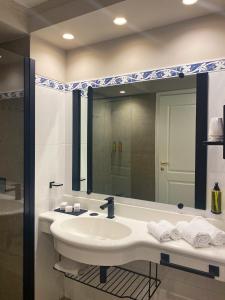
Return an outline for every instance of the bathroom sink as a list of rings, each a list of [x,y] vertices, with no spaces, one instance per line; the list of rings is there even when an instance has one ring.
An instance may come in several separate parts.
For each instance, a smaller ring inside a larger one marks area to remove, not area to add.
[[[109,265],[111,259],[115,258],[118,264],[122,264],[126,259],[126,250],[133,241],[132,237],[134,233],[132,229],[126,223],[118,221],[118,218],[112,219],[107,219],[104,215],[92,218],[88,216],[77,217],[65,216],[56,221],[51,225],[50,230],[54,238],[54,247],[60,254],[66,257],[83,263],[97,265],[101,263],[101,265]],[[124,252],[120,252],[123,248]]]
[[[99,240],[117,240],[122,239],[130,235],[131,231],[129,227],[125,225],[105,218],[106,219],[95,218],[97,219],[85,218],[69,219],[61,223],[61,228],[67,232],[75,236],[98,239]]]

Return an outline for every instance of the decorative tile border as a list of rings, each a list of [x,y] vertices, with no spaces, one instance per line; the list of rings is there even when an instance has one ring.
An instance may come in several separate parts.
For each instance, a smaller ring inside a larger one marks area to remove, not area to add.
[[[36,74],[35,79],[36,86],[37,85],[45,86],[46,87],[55,89],[61,91],[65,91],[65,85],[67,84],[58,81],[56,80],[50,79],[46,77],[39,75]]]
[[[16,99],[25,97],[24,96],[24,91],[22,90],[18,91],[11,91],[0,93],[0,101],[3,100]]]
[[[225,70],[225,59],[221,59],[219,60],[196,63],[192,64],[188,64],[172,67],[161,69],[148,71],[138,72],[128,74],[109,77],[93,80],[79,82],[61,83],[55,80],[52,80],[42,76],[36,74],[36,84],[63,91],[71,91],[77,89],[82,89],[83,95],[89,86],[95,88],[111,86],[133,83],[137,82],[155,80],[177,77],[181,73],[188,75],[192,75],[205,72],[212,72]]]

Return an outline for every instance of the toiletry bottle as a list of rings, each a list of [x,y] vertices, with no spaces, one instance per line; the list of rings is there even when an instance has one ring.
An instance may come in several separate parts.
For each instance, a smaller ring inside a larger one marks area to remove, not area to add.
[[[222,198],[222,192],[220,190],[218,182],[216,182],[214,186],[214,189],[212,190],[212,194],[211,209],[212,213],[217,214],[221,214],[222,212],[222,204],[221,206]]]

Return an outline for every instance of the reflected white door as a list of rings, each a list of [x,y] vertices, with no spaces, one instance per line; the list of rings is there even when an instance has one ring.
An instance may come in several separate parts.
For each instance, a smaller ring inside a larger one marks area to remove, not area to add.
[[[158,154],[156,158],[156,179],[156,201],[171,204],[175,204],[182,202],[185,206],[194,207],[195,187],[195,142],[196,120],[196,90],[188,90],[184,91],[179,91],[157,94],[157,112],[156,149]]]

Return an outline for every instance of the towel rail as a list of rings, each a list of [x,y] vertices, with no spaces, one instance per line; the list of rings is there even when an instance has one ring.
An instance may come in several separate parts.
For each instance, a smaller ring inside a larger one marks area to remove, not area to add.
[[[191,273],[206,277],[214,279],[215,277],[219,277],[220,274],[218,266],[210,265],[209,266],[209,272],[205,272],[200,270],[191,268],[176,264],[170,262],[170,257],[168,254],[162,253],[161,254],[160,265],[166,266],[169,267],[180,270]]]

